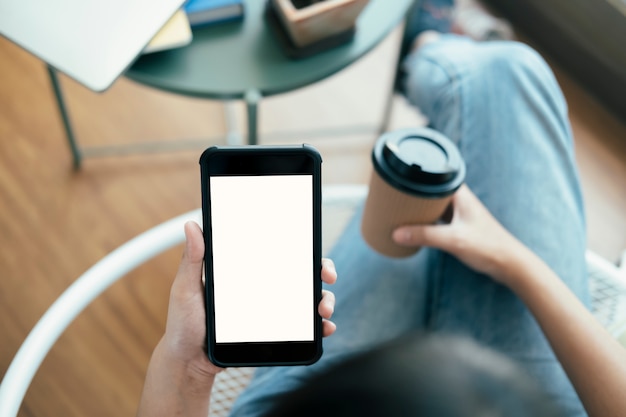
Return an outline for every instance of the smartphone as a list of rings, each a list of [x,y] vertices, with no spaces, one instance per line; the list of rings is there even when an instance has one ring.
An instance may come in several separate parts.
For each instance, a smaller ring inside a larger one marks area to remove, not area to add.
[[[205,251],[205,278],[207,349],[210,360],[218,366],[308,365],[317,361],[322,353],[322,320],[317,310],[321,295],[321,155],[311,146],[253,146],[210,147],[200,157]]]

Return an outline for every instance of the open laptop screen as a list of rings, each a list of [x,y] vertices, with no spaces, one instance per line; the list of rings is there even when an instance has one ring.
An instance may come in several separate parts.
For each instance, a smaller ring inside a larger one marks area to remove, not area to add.
[[[181,7],[184,0],[38,0],[2,0],[0,4],[0,33],[9,39],[55,68],[95,91],[102,91],[108,88],[133,62],[152,38],[176,11]]]

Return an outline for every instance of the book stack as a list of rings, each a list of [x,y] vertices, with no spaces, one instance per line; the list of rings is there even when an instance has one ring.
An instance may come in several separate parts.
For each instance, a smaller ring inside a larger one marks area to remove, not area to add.
[[[244,13],[244,9],[243,0],[187,0],[183,7],[187,15],[191,27],[194,28],[220,23],[239,20],[243,19]]]

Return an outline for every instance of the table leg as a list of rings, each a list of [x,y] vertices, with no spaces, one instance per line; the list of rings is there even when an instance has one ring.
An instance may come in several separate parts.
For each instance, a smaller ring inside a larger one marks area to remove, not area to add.
[[[243,138],[241,133],[239,129],[237,118],[237,113],[234,100],[228,100],[223,103],[224,115],[227,129],[226,138],[226,143],[231,146],[239,145],[243,144]]]
[[[80,169],[82,157],[74,136],[69,117],[69,114],[67,109],[65,103],[58,78],[56,70],[49,65],[47,65],[48,73],[50,78],[58,108],[61,116],[65,131],[67,140],[73,157],[73,166],[75,170]]]
[[[247,108],[248,130],[248,145],[256,145],[258,142],[257,127],[258,129],[258,103],[262,97],[261,93],[255,89],[251,89],[246,92],[245,97],[246,104]]]

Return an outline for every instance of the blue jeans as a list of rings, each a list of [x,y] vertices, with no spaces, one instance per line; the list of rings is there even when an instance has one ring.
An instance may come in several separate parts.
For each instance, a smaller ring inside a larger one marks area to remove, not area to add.
[[[552,73],[540,56],[528,47],[514,42],[477,43],[462,37],[447,35],[407,57],[407,96],[429,119],[431,126],[447,135],[459,146],[467,165],[467,184],[490,211],[504,226],[545,261],[586,304],[589,298],[584,254],[586,245],[583,206],[573,154],[572,138],[568,122],[566,104]],[[336,334],[324,340],[324,355],[317,364],[307,367],[283,367],[259,369],[250,385],[237,401],[232,412],[236,416],[255,416],[271,407],[278,395],[290,391],[310,375],[350,355],[408,332],[420,329],[466,335],[520,363],[571,416],[586,415],[577,396],[536,322],[520,300],[506,288],[471,270],[450,255],[437,250],[425,248],[412,257],[400,260],[383,257],[369,249],[360,236],[358,214],[352,221],[331,254],[339,273],[339,280],[331,289],[336,293],[337,303],[333,318],[338,327]]]

